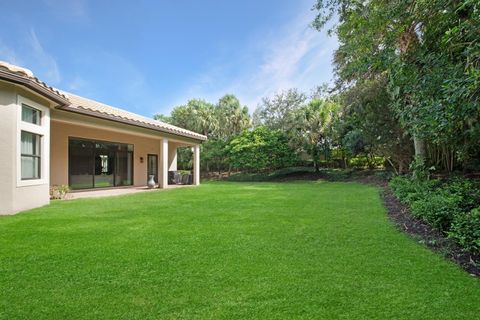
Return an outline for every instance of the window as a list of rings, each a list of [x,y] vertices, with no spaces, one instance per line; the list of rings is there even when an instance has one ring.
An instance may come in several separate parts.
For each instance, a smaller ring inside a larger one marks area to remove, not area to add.
[[[24,180],[40,179],[40,163],[41,159],[40,152],[40,143],[41,137],[40,135],[24,131],[21,131],[21,179]]]
[[[41,111],[24,104],[22,104],[22,112],[21,117],[22,121],[33,124],[38,125],[42,124],[41,123]]]
[[[16,111],[17,135],[16,148],[16,175],[17,187],[48,185],[50,173],[50,109],[48,104],[43,104],[17,94],[17,104],[18,108]]]

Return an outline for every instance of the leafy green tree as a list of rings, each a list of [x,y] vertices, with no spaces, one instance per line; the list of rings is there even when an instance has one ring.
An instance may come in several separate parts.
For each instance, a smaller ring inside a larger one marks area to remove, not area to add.
[[[197,99],[193,99],[188,101],[186,105],[177,106],[172,111],[170,116],[156,115],[153,117],[158,120],[163,121],[207,136],[218,128],[218,122],[215,116],[215,109],[214,105],[203,100]]]
[[[279,130],[272,130],[264,126],[260,126],[251,131],[246,131],[234,138],[229,142],[226,149],[228,153],[228,160],[236,169],[253,172],[263,172],[291,166],[297,161],[293,151],[289,145],[288,137],[284,133]]]
[[[231,94],[228,94],[219,99],[215,109],[217,120],[219,124],[215,134],[219,138],[226,140],[241,133],[241,132],[252,127],[252,123],[250,115],[248,111],[248,107],[244,106],[242,107],[237,97]]]
[[[407,170],[410,162],[413,158],[413,148],[410,135],[402,128],[392,108],[391,97],[387,91],[386,84],[387,79],[379,79],[359,83],[343,92],[341,99],[344,106],[336,124],[338,127],[343,144],[353,155],[364,154],[369,162],[375,155],[384,157],[390,164],[393,169],[398,173],[402,173]]]
[[[316,171],[319,172],[319,166],[320,158],[323,153],[326,159],[331,147],[331,138],[329,135],[329,131],[334,115],[338,110],[339,106],[334,101],[314,99],[304,106],[300,107],[294,111],[292,126],[289,131],[291,144],[297,147],[297,151],[304,152],[310,156],[313,162]]]
[[[201,163],[207,172],[212,172],[216,171],[220,174],[225,171],[229,169],[229,165],[227,162],[227,157],[228,157],[225,147],[226,149],[227,142],[222,139],[211,139],[202,144],[202,150]]]
[[[263,125],[275,130],[277,129],[285,132],[290,127],[294,111],[303,105],[307,99],[305,94],[300,92],[296,89],[290,89],[276,94],[272,98],[268,97],[264,97],[254,113],[253,118],[254,125],[257,126]]]
[[[413,139],[416,155],[422,157],[428,156],[429,160],[450,171],[454,168],[455,160],[465,162],[479,153],[478,139],[480,128],[479,80],[480,74],[480,48],[479,43],[480,9],[478,0],[422,0],[374,0],[370,1],[340,0],[318,0],[315,6],[319,13],[312,25],[321,30],[332,17],[338,17],[338,23],[329,31],[336,33],[341,44],[335,55],[336,71],[340,88],[346,89],[370,81],[376,81],[383,78],[388,79],[386,86],[393,99],[388,107],[392,110],[392,117],[397,120]]]
[[[228,94],[222,97],[215,105],[199,99],[188,100],[187,104],[175,107],[169,116],[158,114],[154,118],[195,132],[203,134],[208,136],[208,141],[202,145],[202,154],[201,161],[202,169],[208,172],[212,169],[216,170],[220,172],[226,170],[231,171],[230,165],[226,162],[227,154],[225,147],[232,138],[251,127],[251,119],[246,106],[242,107],[238,99],[233,95]],[[184,167],[191,166],[191,154],[189,150],[180,150],[178,159]]]

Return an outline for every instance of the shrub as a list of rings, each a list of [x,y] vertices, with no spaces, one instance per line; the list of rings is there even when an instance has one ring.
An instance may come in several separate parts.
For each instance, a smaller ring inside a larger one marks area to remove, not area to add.
[[[50,199],[65,199],[70,191],[70,190],[69,186],[65,185],[61,185],[59,186],[51,186],[50,189]]]
[[[460,205],[463,212],[468,212],[480,204],[480,182],[458,177],[449,180],[444,186],[444,190],[448,193],[457,196],[461,198],[461,202]]]
[[[413,183],[408,179],[404,177],[398,176],[396,176],[391,179],[389,184],[395,194],[399,199],[400,201],[404,202],[405,198],[411,193],[415,192],[415,187]]]
[[[439,192],[430,193],[426,196],[421,197],[411,203],[412,214],[416,217],[422,219],[441,231],[446,231],[450,229],[450,226],[455,216],[461,212],[460,204],[461,202],[461,197],[447,193],[441,190],[437,191]]]
[[[479,252],[480,248],[480,182],[457,177],[444,182],[437,180],[427,180],[425,181],[403,177],[395,177],[390,181],[390,185],[396,196],[404,203],[410,206],[412,215],[430,224],[438,230],[448,232],[448,236],[456,241],[466,250]]]
[[[451,227],[451,229],[449,233],[449,237],[453,239],[460,245],[467,250],[474,253],[480,253],[480,208],[474,208],[470,212],[456,215]]]
[[[409,178],[405,177],[396,176],[390,180],[390,186],[394,192],[397,197],[404,203],[410,205],[417,201],[429,196],[430,193],[435,191],[441,185],[440,181],[436,180],[429,180],[423,181],[413,180]]]

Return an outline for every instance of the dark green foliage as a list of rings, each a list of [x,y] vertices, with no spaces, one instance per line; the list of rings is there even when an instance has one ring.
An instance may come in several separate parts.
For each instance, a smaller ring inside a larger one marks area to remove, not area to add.
[[[312,162],[316,171],[319,171],[322,160],[329,162],[332,158],[332,148],[333,144],[331,130],[332,120],[339,109],[339,105],[333,101],[326,99],[320,99],[314,98],[305,105],[293,111],[292,120],[287,131],[290,143],[295,149],[298,154],[306,154]]]
[[[387,81],[383,76],[378,79],[360,82],[342,92],[339,96],[343,107],[336,117],[335,126],[336,140],[339,145],[344,147],[350,156],[363,156],[368,159],[377,156],[383,157],[397,174],[401,174],[407,170],[413,152],[411,138],[400,126],[391,108],[391,98],[386,89]]]
[[[476,208],[466,213],[462,213],[455,216],[449,233],[449,236],[456,241],[464,248],[469,251],[473,252],[480,253],[480,208]]]
[[[178,170],[192,170],[193,168],[193,153],[190,147],[183,147],[177,149],[177,166]]]
[[[393,190],[398,198],[404,203],[410,205],[414,202],[420,199],[426,198],[431,193],[438,189],[441,184],[440,180],[433,180],[419,181],[415,180],[405,177],[396,176],[390,181],[390,185]]]
[[[332,122],[340,108],[338,102],[326,96],[322,96],[323,88],[318,88],[309,99],[304,93],[300,92],[296,89],[292,89],[275,94],[271,98],[266,97],[255,111],[254,116],[254,124],[257,126],[264,126],[272,130],[280,130],[286,135],[293,152],[300,158],[305,161],[309,161],[317,171],[323,166],[331,165],[334,161],[332,154],[334,151],[332,128]]]
[[[438,180],[420,180],[402,177],[395,177],[390,181],[390,185],[397,197],[404,203],[409,205],[414,216],[427,222],[439,230],[445,232],[467,250],[479,250],[475,245],[480,239],[480,229],[475,230],[478,225],[479,216],[477,207],[480,205],[480,182],[457,177],[447,181],[441,182]]]
[[[476,180],[472,180],[466,179],[459,177],[455,177],[450,179],[444,187],[445,191],[449,194],[457,196],[461,198],[461,211],[467,212],[476,207],[480,204],[480,181]]]
[[[225,147],[232,138],[251,127],[251,119],[246,106],[242,106],[237,98],[234,95],[228,94],[219,99],[218,104],[212,104],[200,99],[190,99],[187,104],[175,107],[169,116],[159,114],[154,116],[155,119],[169,123],[207,136],[209,140],[202,145],[201,170],[205,172],[230,170],[228,163],[226,162],[227,154]],[[183,148],[178,150],[178,162],[179,168],[188,169],[193,168],[192,153],[188,148]]]
[[[251,131],[245,131],[241,134],[230,141],[227,147],[228,161],[233,167],[247,171],[259,172],[264,171],[269,171],[294,165],[297,160],[295,154],[289,145],[288,137],[282,132],[278,130],[271,130],[264,126],[260,126]]]
[[[228,154],[226,148],[228,142],[222,139],[215,138],[211,138],[202,145],[201,158],[201,164],[205,172],[215,172],[213,171],[222,172],[229,170],[229,166],[227,162]]]
[[[427,222],[436,228],[441,231],[448,231],[455,216],[461,212],[460,210],[461,198],[458,196],[450,194],[444,190],[439,189],[431,193],[418,193],[419,197],[418,199],[409,199],[411,203],[411,208],[413,215]]]
[[[169,123],[207,136],[214,132],[218,126],[218,120],[215,116],[215,105],[212,104],[201,99],[192,99],[187,102],[187,104],[175,107],[171,112],[170,116],[167,116],[159,114],[154,116],[155,119]]]
[[[320,31],[333,16],[339,20],[330,30],[339,38],[340,46],[335,55],[338,91],[353,99],[347,99],[346,110],[350,107],[349,101],[353,101],[354,113],[359,115],[359,121],[350,129],[358,131],[349,142],[357,150],[373,148],[373,153],[384,152],[375,149],[379,146],[385,147],[385,141],[395,169],[397,160],[392,155],[401,155],[400,163],[410,162],[411,148],[411,137],[418,142],[416,155],[426,156],[426,166],[450,172],[456,169],[468,169],[477,167],[480,154],[480,47],[480,2],[476,0],[433,0],[427,1],[405,0],[384,1],[318,0],[314,8],[319,13],[313,24]],[[369,138],[368,128],[361,127],[365,114],[373,117],[371,133],[378,131],[379,142]]]
[[[279,92],[271,97],[264,97],[260,105],[256,109],[253,116],[254,125],[258,126],[262,125],[275,130],[281,130],[285,132],[291,127],[294,113],[297,109],[303,106],[307,99],[306,95],[294,88],[286,91]]]

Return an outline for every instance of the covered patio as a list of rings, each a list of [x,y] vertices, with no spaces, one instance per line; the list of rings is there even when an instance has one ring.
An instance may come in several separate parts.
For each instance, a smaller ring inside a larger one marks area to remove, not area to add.
[[[67,110],[56,109],[51,113],[50,185],[68,185],[77,197],[89,195],[86,191],[109,195],[129,193],[140,191],[148,186],[165,189],[173,185],[200,185],[200,145],[204,140],[204,136],[162,123],[168,130],[157,131],[159,122],[134,115],[87,99],[71,95],[70,100],[74,102]],[[178,169],[178,148],[192,148],[191,169],[187,171]],[[110,191],[116,187],[119,191]]]

